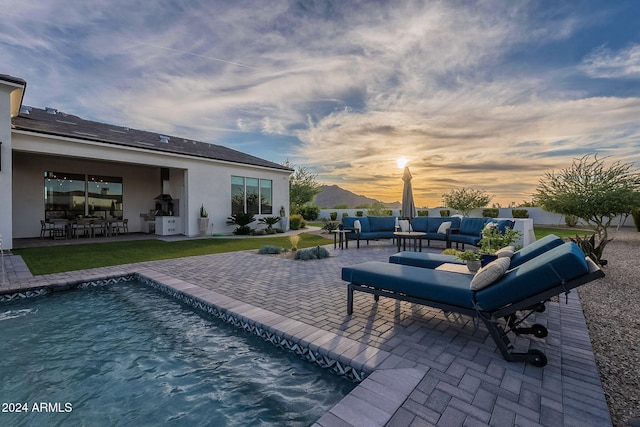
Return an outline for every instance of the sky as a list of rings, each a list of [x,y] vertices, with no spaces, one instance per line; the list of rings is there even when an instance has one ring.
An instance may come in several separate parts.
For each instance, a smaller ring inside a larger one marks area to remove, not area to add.
[[[84,0],[0,0],[0,71],[28,81],[23,105],[53,108],[88,119],[223,145],[278,163],[288,161],[317,175],[318,181],[387,202],[400,201],[403,182],[397,158],[406,158],[411,171],[414,196],[418,207],[441,206],[443,194],[467,186],[487,192],[501,206],[530,200],[545,173],[565,169],[586,153],[640,167],[640,4],[637,0],[585,0],[299,1],[188,0],[180,1]]]

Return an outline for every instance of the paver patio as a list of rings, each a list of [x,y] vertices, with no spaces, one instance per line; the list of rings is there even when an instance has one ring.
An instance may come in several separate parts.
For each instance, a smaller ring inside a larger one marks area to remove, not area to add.
[[[267,323],[283,317],[294,322],[281,321],[277,324],[296,339],[308,338],[319,346],[334,346],[326,349],[343,358],[354,357],[358,363],[376,367],[374,371],[334,408],[317,422],[318,426],[375,425],[400,426],[461,426],[484,425],[605,426],[611,423],[577,293],[572,291],[565,304],[565,295],[547,304],[546,312],[535,314],[532,320],[548,327],[549,335],[544,340],[527,336],[516,338],[515,344],[519,351],[526,351],[530,345],[545,352],[549,360],[545,368],[504,361],[483,326],[477,327],[472,318],[442,312],[431,308],[384,298],[375,304],[371,295],[356,293],[353,316],[346,316],[346,283],[339,278],[343,266],[371,260],[387,261],[396,248],[387,241],[362,245],[361,249],[334,250],[332,245],[326,245],[332,256],[324,260],[298,261],[246,251],[150,262],[34,277],[25,272],[18,257],[7,257],[9,285],[0,287],[0,291],[15,290],[55,283],[136,272],[178,287],[193,285],[211,291],[211,298],[218,298],[221,305],[241,301],[243,317],[258,316]]]

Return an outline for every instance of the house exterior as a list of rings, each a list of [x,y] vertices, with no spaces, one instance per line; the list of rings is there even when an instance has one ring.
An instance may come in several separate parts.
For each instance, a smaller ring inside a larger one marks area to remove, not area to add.
[[[280,216],[281,206],[288,217],[290,168],[222,146],[87,120],[49,108],[42,109],[23,106],[22,101],[27,83],[22,79],[0,74],[0,210],[0,229],[5,249],[11,249],[13,238],[39,237],[42,221],[85,217],[127,219],[129,232],[145,232],[165,235],[170,234],[199,235],[198,222],[201,206],[205,206],[210,222],[207,234],[232,232],[234,228],[225,223],[232,212],[254,212],[257,217]]]

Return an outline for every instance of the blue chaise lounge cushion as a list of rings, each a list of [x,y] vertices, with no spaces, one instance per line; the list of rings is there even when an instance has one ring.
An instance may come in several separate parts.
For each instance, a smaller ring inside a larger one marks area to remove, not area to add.
[[[514,269],[508,270],[500,280],[492,285],[477,292],[475,297],[479,307],[486,311],[493,311],[508,304],[515,303],[554,287],[561,285],[563,281],[570,281],[589,272],[589,268],[583,251],[574,242],[566,242],[522,264]]]
[[[470,290],[471,275],[455,273],[389,263],[371,261],[363,263],[353,267],[343,267],[342,272],[342,279],[355,284],[360,284],[401,293],[415,297],[466,308],[473,308],[473,297],[474,291]]]

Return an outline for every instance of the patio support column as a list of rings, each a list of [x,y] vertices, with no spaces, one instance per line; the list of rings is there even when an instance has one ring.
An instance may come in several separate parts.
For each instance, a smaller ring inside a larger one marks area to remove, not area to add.
[[[25,80],[5,75],[0,75],[0,194],[0,233],[2,236],[3,246],[3,250],[12,249],[13,231],[13,202],[12,159],[11,124],[11,118],[19,114],[19,112],[26,84]]]

